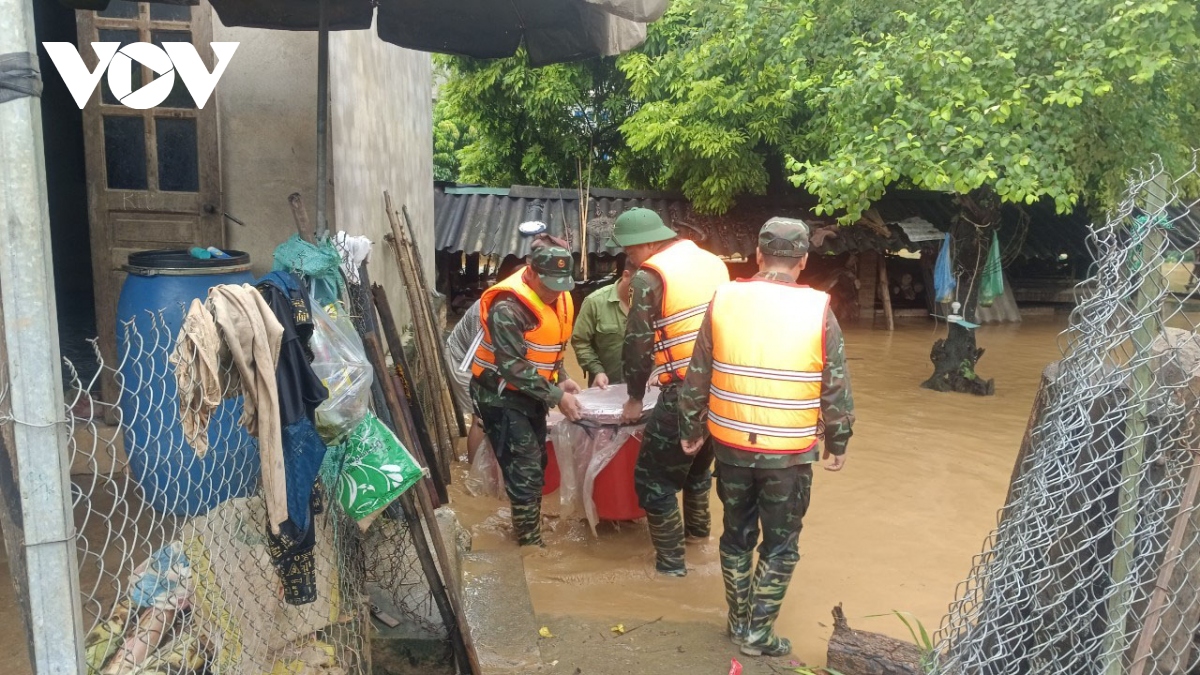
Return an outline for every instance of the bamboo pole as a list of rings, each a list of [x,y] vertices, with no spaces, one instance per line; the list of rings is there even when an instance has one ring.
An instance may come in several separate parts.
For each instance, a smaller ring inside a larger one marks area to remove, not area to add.
[[[401,205],[401,212],[404,217],[408,238],[408,245],[415,259],[417,278],[421,292],[421,297],[426,304],[430,331],[435,345],[442,345],[444,340],[437,327],[432,306],[432,294],[425,282],[423,258],[416,241],[415,232],[406,205]],[[443,393],[443,404],[445,410],[454,412],[455,417],[453,426],[457,428],[459,436],[465,438],[467,434],[464,418],[467,411],[462,410],[456,397],[451,394],[450,385],[453,377],[443,349],[438,348],[434,355],[440,367],[443,380],[440,388]]]
[[[415,260],[406,254],[403,244],[406,238],[402,231],[389,193],[384,191],[384,199],[392,235],[390,239],[405,288],[413,318],[414,334],[419,355],[423,356],[422,363],[422,377],[424,400],[429,412],[432,426],[438,440],[439,463],[445,474],[449,474],[450,458],[453,453],[453,444],[449,430],[449,420],[439,390],[439,372],[429,364],[429,355],[439,348],[436,343],[430,345],[430,334],[423,329],[424,313],[427,307],[420,296],[419,270],[414,269]]]

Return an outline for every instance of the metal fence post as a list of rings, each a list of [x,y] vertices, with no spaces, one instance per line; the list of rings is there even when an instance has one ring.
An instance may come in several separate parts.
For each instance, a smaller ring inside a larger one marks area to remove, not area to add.
[[[83,672],[83,627],[70,485],[60,359],[53,278],[40,101],[36,94],[20,93],[0,105],[0,304],[3,314],[4,356],[8,372],[6,417],[11,430],[8,464],[18,470],[15,482],[23,527],[24,577],[13,581],[26,589],[29,607],[31,653],[36,675],[75,675]],[[0,57],[28,58],[35,69],[37,62],[32,0],[0,0]],[[0,86],[0,102],[14,91]]]

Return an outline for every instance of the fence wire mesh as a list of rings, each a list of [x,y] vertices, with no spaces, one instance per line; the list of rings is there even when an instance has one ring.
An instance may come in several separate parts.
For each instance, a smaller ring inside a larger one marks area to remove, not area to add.
[[[67,361],[66,432],[68,436],[88,675],[355,675],[369,673],[371,608],[397,619],[408,632],[440,639],[446,636],[397,503],[382,513],[365,534],[318,480],[311,553],[304,544],[283,553],[271,550],[257,441],[239,423],[244,403],[228,368],[220,373],[223,400],[208,423],[208,450],[201,456],[184,437],[181,410],[175,367],[170,362],[184,312],[181,308],[157,314],[146,313],[118,327],[119,364],[105,364],[97,347],[93,376],[84,381],[75,365]],[[117,407],[94,402],[91,395],[106,372],[114,377],[122,394]],[[304,604],[291,603],[297,590],[313,600]]]
[[[958,592],[926,664],[930,672],[949,674],[1051,673],[1152,675],[1200,673],[1200,440],[1200,290],[1197,286],[1198,227],[1183,189],[1197,185],[1196,167],[1172,178],[1156,164],[1130,181],[1122,204],[1091,229],[1089,241],[1096,263],[1062,340],[1064,358],[1046,370],[1016,478],[998,524]]]

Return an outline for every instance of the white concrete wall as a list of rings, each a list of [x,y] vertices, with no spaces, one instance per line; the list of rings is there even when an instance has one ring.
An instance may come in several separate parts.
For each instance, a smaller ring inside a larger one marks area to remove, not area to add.
[[[311,219],[315,222],[317,33],[224,27],[213,12],[213,40],[241,42],[216,91],[219,106],[222,178],[225,211],[247,223],[244,228],[226,219],[227,247],[250,252],[256,275],[271,270],[273,249],[296,231],[287,197],[294,192],[302,193]]]
[[[337,193],[335,208],[338,227],[350,233],[366,235],[375,243],[370,267],[373,281],[384,286],[400,322],[407,321],[407,303],[394,256],[383,236],[390,230],[383,202],[383,190],[389,191],[397,209],[406,204],[425,266],[424,272],[430,289],[434,287],[434,265],[432,133],[432,66],[430,54],[407,50],[381,41],[373,28],[365,31],[341,31],[330,34],[331,124],[333,139],[333,178]]]

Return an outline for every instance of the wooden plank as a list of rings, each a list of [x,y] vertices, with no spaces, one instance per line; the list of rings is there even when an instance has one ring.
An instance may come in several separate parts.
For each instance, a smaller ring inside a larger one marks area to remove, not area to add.
[[[858,300],[860,310],[859,314],[861,319],[868,319],[873,322],[875,315],[875,302],[878,296],[878,253],[873,251],[863,251],[859,256],[858,266],[859,294]]]

